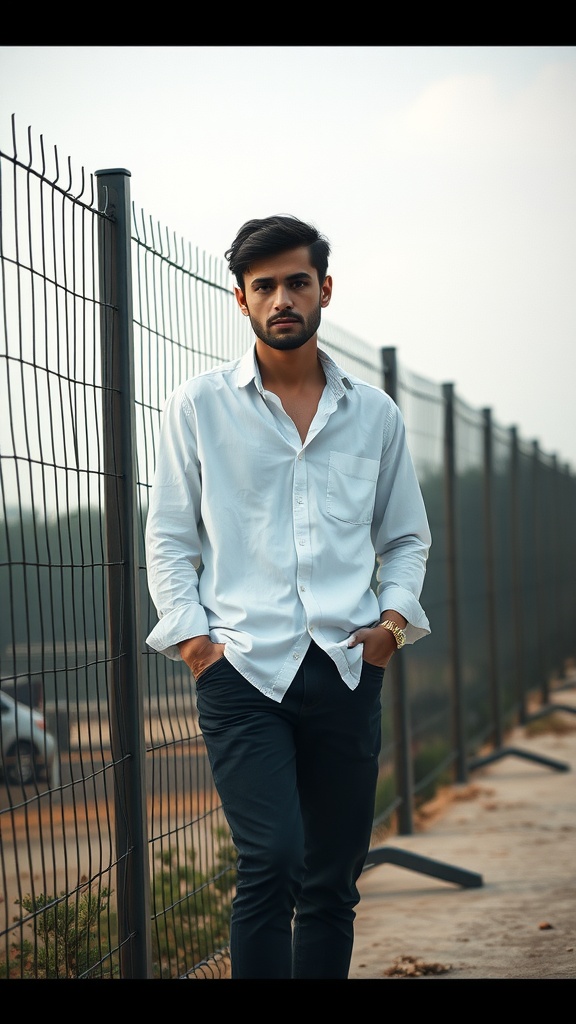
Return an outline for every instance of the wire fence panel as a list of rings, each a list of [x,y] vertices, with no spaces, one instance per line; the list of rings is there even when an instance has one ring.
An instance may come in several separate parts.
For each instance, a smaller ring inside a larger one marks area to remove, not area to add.
[[[218,977],[226,965],[230,905],[234,884],[234,859],[229,836],[215,789],[197,720],[194,680],[186,666],[145,649],[142,654],[142,683],[147,705],[146,737],[149,784],[148,804],[152,895],[153,973],[160,977]],[[178,384],[204,370],[240,355],[251,341],[246,320],[237,316],[237,308],[230,282],[226,280],[221,263],[163,233],[133,213],[134,278],[134,326],[140,553],[140,590],[143,613],[142,636],[147,636],[157,619],[148,595],[144,557],[144,535],[149,493],[153,477],[162,411],[167,397]]]
[[[445,570],[446,558],[444,498],[444,401],[441,386],[412,372],[399,362],[397,400],[405,419],[408,441],[426,505],[433,542],[430,552],[421,600],[432,625],[432,631],[424,644],[417,644],[409,650],[405,661],[406,683],[409,693],[414,793],[423,796],[452,777],[452,767],[455,757],[452,712],[452,683],[449,635],[447,580]]]
[[[2,708],[0,813],[2,828],[2,923],[1,974],[10,977],[112,977],[117,976],[115,884],[116,858],[112,821],[115,789],[106,738],[110,731],[102,473],[102,397],[97,272],[97,212],[92,178],[73,179],[70,166],[60,169],[56,150],[50,159],[41,142],[35,154],[30,139],[27,153],[2,156],[0,181],[2,214],[2,543],[0,581],[6,615],[2,617],[1,652],[2,692],[17,699],[17,707]]]
[[[74,174],[30,135],[20,144],[13,119],[11,152],[0,152],[1,249],[0,404],[1,452],[0,584],[4,613],[0,618],[0,873],[0,976],[7,978],[219,978],[227,976],[229,916],[235,881],[235,856],[198,725],[194,679],[183,664],[155,654],[144,643],[157,618],[148,593],[144,552],[145,527],[164,401],[188,377],[240,356],[253,342],[250,322],[238,313],[228,266],[155,223],[132,205],[128,170]],[[396,656],[382,693],[382,748],[373,840],[412,830],[412,811],[444,784],[464,780],[476,754],[501,747],[507,729],[543,708],[568,659],[574,657],[576,479],[569,468],[459,399],[451,386],[426,380],[399,364],[394,349],[379,349],[323,320],[319,343],[350,373],[387,390],[400,405],[433,536],[422,601],[431,621],[432,636]]]

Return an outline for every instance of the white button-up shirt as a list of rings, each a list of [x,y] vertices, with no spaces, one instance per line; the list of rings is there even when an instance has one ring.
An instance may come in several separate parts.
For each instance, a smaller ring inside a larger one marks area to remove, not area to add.
[[[398,407],[385,392],[341,370],[327,354],[318,350],[327,382],[304,444],[277,396],[264,389],[253,346],[242,358],[204,372],[175,389],[165,406],[146,528],[146,553],[149,590],[160,620],[146,640],[152,648],[175,660],[180,658],[178,642],[203,634],[225,645],[225,657],[250,682],[274,700],[281,702],[313,638],[333,659],[344,681],[352,689],[359,683],[363,646],[347,647],[348,636],[357,629],[377,622],[383,609],[394,609],[406,617],[407,644],[431,631],[419,601],[431,538],[423,500],[406,442],[404,424]]]

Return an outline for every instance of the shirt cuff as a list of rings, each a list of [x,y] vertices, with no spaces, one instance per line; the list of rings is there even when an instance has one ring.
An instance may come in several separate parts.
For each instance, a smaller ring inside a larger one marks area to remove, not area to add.
[[[156,651],[175,661],[182,660],[178,644],[183,641],[196,636],[210,635],[206,613],[200,605],[196,604],[191,607],[187,606],[174,609],[162,616],[157,624],[146,639],[146,643]]]
[[[378,600],[381,613],[388,609],[398,611],[407,621],[404,631],[406,635],[406,643],[411,644],[431,632],[428,620],[419,602],[412,592],[397,586],[389,586],[378,595]]]

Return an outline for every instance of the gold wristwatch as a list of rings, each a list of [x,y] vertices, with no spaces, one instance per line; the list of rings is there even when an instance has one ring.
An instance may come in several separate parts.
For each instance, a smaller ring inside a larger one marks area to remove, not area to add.
[[[398,649],[402,648],[406,642],[406,633],[394,622],[390,620],[384,620],[379,624],[383,627],[389,630],[394,636]]]

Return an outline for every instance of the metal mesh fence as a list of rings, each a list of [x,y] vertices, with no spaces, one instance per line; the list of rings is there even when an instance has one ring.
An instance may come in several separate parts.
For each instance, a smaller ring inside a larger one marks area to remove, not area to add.
[[[2,375],[2,546],[0,580],[4,611],[0,642],[2,691],[19,702],[2,711],[1,757],[4,783],[1,789],[3,926],[0,959],[5,975],[12,977],[112,977],[116,972],[114,882],[117,860],[112,828],[114,771],[106,750],[110,726],[108,692],[109,655],[105,608],[106,602],[101,434],[102,418],[95,195],[92,178],[73,181],[70,164],[63,174],[56,154],[47,154],[42,144],[34,154],[30,140],[28,154],[1,159]],[[98,932],[90,935],[84,922],[96,916]]]

